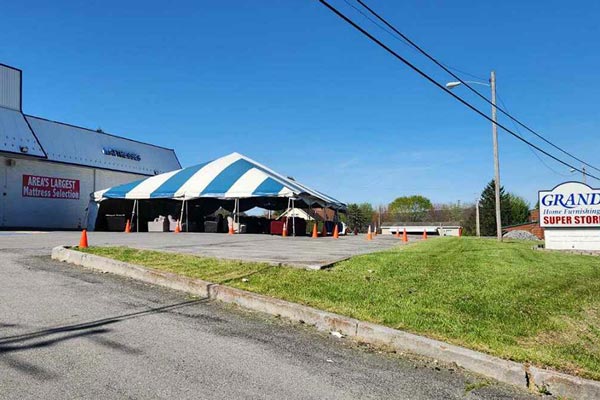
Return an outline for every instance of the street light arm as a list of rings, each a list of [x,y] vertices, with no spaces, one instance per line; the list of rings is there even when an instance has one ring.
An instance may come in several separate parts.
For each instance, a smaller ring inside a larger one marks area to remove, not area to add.
[[[452,89],[462,84],[462,82],[455,81],[457,82],[449,82],[445,84],[446,88],[451,89]],[[475,81],[463,81],[463,82],[471,84],[475,84],[489,87],[492,85],[486,83]]]
[[[465,83],[476,84],[489,87],[492,86],[488,83],[481,82],[475,81],[464,81]]]

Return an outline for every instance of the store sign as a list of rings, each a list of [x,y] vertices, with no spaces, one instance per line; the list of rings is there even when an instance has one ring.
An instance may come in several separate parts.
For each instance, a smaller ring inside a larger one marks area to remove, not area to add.
[[[600,189],[595,189],[590,187],[585,184],[577,182],[568,182],[557,186],[550,191],[539,191],[540,225],[543,227],[600,227]]]
[[[105,155],[128,159],[136,161],[140,161],[141,160],[141,156],[140,155],[135,153],[118,150],[111,148],[103,148],[102,153]]]
[[[23,175],[22,186],[22,196],[25,197],[48,198],[53,199],[80,199],[80,180],[61,178],[30,175]]]

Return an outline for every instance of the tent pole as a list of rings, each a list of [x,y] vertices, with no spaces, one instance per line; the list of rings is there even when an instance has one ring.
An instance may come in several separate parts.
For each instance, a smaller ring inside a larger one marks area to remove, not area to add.
[[[285,221],[286,231],[287,231],[288,224],[287,223],[289,219],[289,212],[291,209],[291,205],[292,201],[291,198],[288,198],[288,203],[286,213]]]
[[[189,212],[188,203],[186,200],[185,205],[186,223],[186,232],[189,232]]]
[[[293,237],[297,236],[296,235],[295,226],[295,201],[296,200],[292,199],[292,219],[293,227],[292,225]]]
[[[139,233],[139,201],[136,199],[135,201],[136,213],[135,212],[136,218],[136,232]]]
[[[130,221],[132,224],[134,220],[134,218],[136,215],[136,209],[137,199],[135,199],[134,202],[131,214]]]
[[[180,230],[182,227],[183,223],[183,219],[185,203],[185,199],[184,199],[181,206],[180,218],[178,222],[180,226]]]
[[[240,200],[238,197],[237,202],[236,210],[237,218],[238,234],[242,233],[241,232],[240,225]]]

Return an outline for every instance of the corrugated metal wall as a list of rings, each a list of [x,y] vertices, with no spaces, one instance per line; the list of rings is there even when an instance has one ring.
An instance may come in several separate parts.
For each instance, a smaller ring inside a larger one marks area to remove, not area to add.
[[[16,69],[5,66],[0,64],[0,106],[2,107],[9,108],[14,110],[21,111],[21,71]]]
[[[0,156],[0,228],[20,227],[26,228],[63,229],[79,229],[85,225],[86,209],[92,192],[112,186],[133,181],[145,176],[135,174],[107,171],[98,169],[53,163],[47,161],[5,157]],[[79,186],[80,194],[78,199],[27,197],[23,195],[23,175],[45,176],[54,178],[79,180]]]
[[[20,154],[19,153],[35,156],[39,156],[44,157],[44,153],[37,141],[22,113],[18,111],[0,107],[0,151],[3,151]]]
[[[180,165],[173,150],[142,143],[111,135],[100,133],[87,129],[51,121],[39,117],[25,116],[47,154],[49,160],[133,173],[148,175],[153,175],[178,169]],[[104,154],[103,149],[113,149],[140,155],[138,160],[124,158]]]

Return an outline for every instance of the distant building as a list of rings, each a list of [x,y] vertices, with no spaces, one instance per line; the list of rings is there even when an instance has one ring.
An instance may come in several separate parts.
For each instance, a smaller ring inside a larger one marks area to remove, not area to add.
[[[545,239],[544,238],[544,228],[540,227],[539,209],[530,210],[528,221],[520,224],[517,224],[504,227],[502,229],[504,233],[512,231],[519,230],[526,231],[533,234],[541,240]]]
[[[173,150],[81,127],[23,114],[22,109],[22,71],[0,63],[0,229],[15,228],[75,229],[84,226],[89,197],[95,191],[149,176],[182,168]]]
[[[381,233],[385,235],[394,235],[397,233],[401,234],[406,230],[407,234],[422,234],[426,231],[428,235],[451,236],[462,236],[462,228],[459,223],[453,222],[399,222],[397,223],[384,223],[381,228]]]

